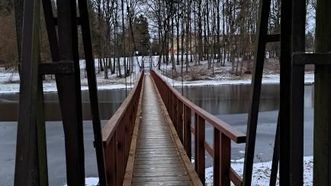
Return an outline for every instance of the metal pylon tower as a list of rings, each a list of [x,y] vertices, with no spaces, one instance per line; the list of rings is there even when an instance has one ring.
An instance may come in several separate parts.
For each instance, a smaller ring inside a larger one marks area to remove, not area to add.
[[[22,36],[22,53],[19,115],[18,124],[15,175],[14,185],[19,186],[24,186],[48,185],[47,156],[43,98],[43,88],[42,75],[47,74],[55,74],[63,122],[63,126],[65,137],[66,161],[67,185],[72,186],[85,185],[84,149],[81,94],[80,74],[78,44],[78,27],[80,26],[83,40],[90,99],[96,152],[100,182],[100,185],[105,185],[105,175],[100,122],[98,106],[97,89],[94,62],[92,51],[91,36],[88,13],[87,0],[78,0],[78,6],[75,1],[61,0],[57,0],[56,9],[52,5],[52,0],[42,0],[43,9],[40,0],[24,0],[24,7],[23,25]],[[44,10],[45,19],[50,47],[52,58],[52,63],[40,63],[40,53],[39,38],[41,14],[40,10]],[[56,12],[57,17],[54,16],[53,11]]]
[[[251,107],[249,113],[247,132],[247,138],[245,159],[244,172],[244,185],[252,185],[252,175],[258,117],[262,80],[263,68],[265,57],[266,44],[269,42],[280,42],[280,104],[275,141],[271,176],[270,177],[270,185],[275,185],[277,180],[278,162],[279,164],[279,181],[280,185],[303,185],[303,91],[303,76],[304,70],[301,68],[296,68],[294,64],[298,57],[295,52],[305,52],[305,29],[306,7],[305,1],[299,0],[281,0],[281,34],[271,35],[268,34],[268,22],[270,11],[271,0],[260,0],[260,8],[257,35],[254,72],[252,82],[252,88]],[[297,73],[301,74],[298,76],[292,75]],[[302,112],[297,112],[301,109],[298,109],[302,107]],[[302,93],[298,95],[298,92]]]

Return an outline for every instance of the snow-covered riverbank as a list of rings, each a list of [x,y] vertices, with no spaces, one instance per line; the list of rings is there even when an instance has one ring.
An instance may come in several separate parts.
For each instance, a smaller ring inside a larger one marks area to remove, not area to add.
[[[164,79],[173,86],[211,86],[235,84],[251,84],[251,74],[245,74],[241,76],[237,76],[231,73],[231,63],[227,63],[223,66],[215,66],[214,73],[211,73],[208,67],[207,61],[200,61],[201,65],[191,65],[189,72],[185,71],[183,81],[180,74],[180,66],[177,65],[176,75],[172,74],[172,69],[171,65],[162,64],[159,74],[167,73],[167,76],[163,75]],[[116,73],[112,75],[108,72],[108,79],[104,79],[104,72],[100,72],[96,74],[97,76],[98,89],[123,89],[132,85],[137,77],[137,73],[139,72],[139,64],[144,63],[146,68],[153,66],[151,61],[158,62],[158,56],[152,56],[151,58],[147,56],[143,57],[139,56],[133,60],[135,60],[133,67],[134,72],[130,77],[124,78],[119,78]],[[4,68],[0,68],[0,93],[15,93],[19,92],[19,76],[17,72],[13,70],[5,70]],[[279,75],[276,67],[267,67],[264,71],[263,80],[263,84],[275,84],[279,83]],[[87,90],[88,88],[85,67],[85,60],[80,60],[81,79],[82,90]],[[47,78],[43,81],[44,92],[53,92],[57,90],[53,75],[53,79]],[[305,83],[310,84],[314,82],[314,75],[312,71],[308,71],[305,75]],[[95,62],[96,69],[99,69],[99,63]],[[192,80],[192,76],[199,76],[195,78],[200,80]],[[265,66],[274,66],[273,62]],[[124,68],[121,68],[122,74],[124,73]],[[170,77],[174,77],[174,79],[168,78]]]
[[[271,166],[272,162],[270,161],[268,162],[264,162],[254,163],[253,170],[252,186],[265,186],[269,185],[271,169]],[[312,184],[313,174],[313,157],[311,156],[306,156],[308,157],[304,157],[304,185],[306,186],[310,186],[314,184]],[[244,161],[245,160],[242,159],[238,160],[233,160],[231,163],[231,167],[238,173],[242,176],[243,170]],[[206,185],[211,186],[213,185],[213,167],[208,167],[210,168],[206,168]],[[279,184],[277,180],[277,185]]]
[[[230,79],[232,78],[226,79],[212,79],[206,80],[186,81],[180,81],[171,79],[165,76],[163,76],[164,80],[165,80],[170,84],[174,86],[211,86],[224,85],[228,85],[237,84],[235,85],[242,84],[251,84],[251,79]],[[280,80],[280,78],[279,74],[267,74],[263,75],[262,83],[265,84],[278,84]],[[312,73],[306,73],[305,76],[305,84],[310,84],[314,83],[314,74]]]
[[[189,80],[184,81],[180,81],[171,79],[163,75],[163,77],[166,81],[173,86],[213,86],[235,84],[250,84],[252,80],[248,79],[211,79],[205,80],[187,81]],[[102,74],[97,74],[98,89],[123,89],[127,87],[125,86],[131,87],[137,76],[132,74],[132,77],[123,78],[119,78],[115,75],[110,76],[109,79],[104,79]],[[19,92],[19,77],[17,72],[0,72],[0,93],[15,93]],[[267,84],[275,84],[279,83],[279,74],[264,74],[262,83]],[[57,90],[56,87],[55,80],[46,80],[43,84],[45,92],[53,92]],[[305,83],[310,84],[314,82],[314,73],[305,73]],[[84,76],[82,79],[82,90],[87,90],[88,88],[87,84],[87,80]],[[126,80],[127,84],[124,84]]]
[[[104,79],[102,73],[101,73],[97,75],[98,90],[111,89],[125,89],[126,87],[130,88],[133,84],[134,83],[137,76],[138,75],[134,74],[131,76],[126,78],[119,78],[115,75],[111,75],[108,79]],[[17,72],[0,72],[0,93],[18,93],[19,91],[19,76]],[[44,92],[53,92],[57,91],[56,84],[54,78],[53,79],[49,79],[44,81],[43,84]],[[87,90],[88,88],[87,79],[86,77],[82,77],[81,84],[81,90]],[[125,81],[127,82],[125,85]]]

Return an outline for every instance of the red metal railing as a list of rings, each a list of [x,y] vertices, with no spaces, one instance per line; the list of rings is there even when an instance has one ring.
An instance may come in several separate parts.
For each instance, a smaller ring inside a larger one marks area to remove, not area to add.
[[[188,156],[191,158],[191,133],[194,133],[195,169],[202,182],[205,183],[205,151],[207,151],[214,159],[213,173],[214,185],[230,185],[230,181],[235,185],[242,185],[242,179],[231,167],[231,141],[238,143],[245,143],[246,139],[245,135],[233,129],[231,126],[205,111],[184,97],[176,90],[164,81],[155,71],[151,71],[151,74],[170,116],[179,137],[182,142]],[[214,129],[214,144],[212,148],[205,140],[205,124],[207,121]],[[192,117],[194,113],[194,127],[191,129]]]
[[[118,185],[122,185],[125,173],[126,166],[129,154],[131,141],[132,136],[140,98],[144,76],[144,73],[142,72],[139,77],[139,81],[135,85],[127,97],[112,117],[107,123],[104,127],[102,131],[102,136],[104,152],[105,161],[106,177],[107,185],[112,186]]]

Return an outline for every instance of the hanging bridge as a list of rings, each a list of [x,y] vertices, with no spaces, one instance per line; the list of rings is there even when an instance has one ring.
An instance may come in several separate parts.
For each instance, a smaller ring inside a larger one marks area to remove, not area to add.
[[[106,179],[109,185],[121,185],[122,181],[126,185],[205,185],[205,151],[214,158],[214,176],[213,185],[230,185],[230,181],[236,185],[242,185],[242,178],[230,167],[231,151],[231,142],[240,143],[245,143],[245,135],[233,129],[227,124],[208,113],[188,100],[165,82],[155,71],[151,71],[151,75],[142,73],[139,80],[132,91],[114,115],[103,129],[103,145],[105,152],[106,170],[112,170],[107,172]],[[206,123],[210,124],[214,129],[214,137],[213,146],[210,146],[205,140],[205,127]],[[194,159],[194,165],[190,162]],[[192,146],[194,150],[192,153]]]
[[[82,122],[81,84],[79,60],[84,57],[86,64],[86,73],[88,82],[95,149],[98,169],[99,185],[103,186],[126,185],[205,185],[205,172],[206,152],[213,158],[213,185],[252,185],[252,174],[264,61],[267,42],[281,42],[280,75],[280,106],[274,148],[270,182],[272,186],[276,184],[279,164],[279,185],[303,186],[303,148],[304,68],[308,63],[319,66],[330,66],[330,53],[305,53],[305,29],[306,5],[304,0],[282,0],[281,33],[268,34],[268,21],[270,13],[270,0],[259,0],[260,9],[257,30],[254,72],[252,80],[252,89],[251,106],[248,114],[247,133],[243,134],[235,130],[231,126],[195,105],[166,83],[158,73],[153,70],[146,74],[142,71],[136,84],[120,107],[102,129],[99,114],[96,79],[90,25],[86,0],[71,1],[57,0],[56,14],[51,0],[34,0],[24,2],[21,30],[17,35],[22,36],[20,59],[20,99],[17,132],[16,156],[14,186],[30,186],[49,185],[48,176],[47,152],[43,98],[43,76],[48,74],[55,75],[63,124],[66,156],[66,167],[67,185],[72,186],[84,186],[85,180],[84,141]],[[40,63],[40,18],[43,9],[51,55],[51,63]],[[231,168],[231,147],[233,143],[245,143],[245,159],[243,176]],[[205,133],[207,124],[213,128],[213,144],[207,144]],[[79,55],[78,39],[82,39],[84,54]],[[326,166],[330,174],[331,164],[322,162],[319,167]],[[322,176],[323,179],[331,179],[327,176]],[[327,147],[325,152],[331,152]]]

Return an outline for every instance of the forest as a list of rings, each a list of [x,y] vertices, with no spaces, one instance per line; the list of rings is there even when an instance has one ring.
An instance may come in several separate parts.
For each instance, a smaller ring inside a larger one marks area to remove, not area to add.
[[[256,32],[259,8],[259,0],[88,0],[92,32],[94,54],[99,64],[98,73],[103,72],[106,80],[110,74],[116,74],[120,77],[126,77],[132,72],[133,66],[136,62],[140,65],[137,56],[154,57],[152,63],[156,68],[161,69],[164,64],[176,72],[180,70],[189,73],[195,72],[192,67],[202,65],[214,75],[215,68],[230,65],[230,73],[237,76],[251,73],[254,56]],[[0,0],[0,66],[11,69],[18,67],[19,60],[20,33],[16,33],[18,22],[14,19],[23,13],[15,10],[23,0]],[[315,0],[307,0],[307,10],[312,13],[307,15],[307,32],[306,43],[307,51],[312,51],[314,43],[314,22]],[[271,14],[269,18],[269,32],[272,34],[280,32],[280,0],[271,0]],[[42,62],[50,62],[50,54],[44,20],[42,22],[40,38],[42,52],[40,57]],[[266,58],[272,63],[278,63],[279,52],[279,43],[268,44]],[[52,0],[54,7],[56,7],[56,1]]]

